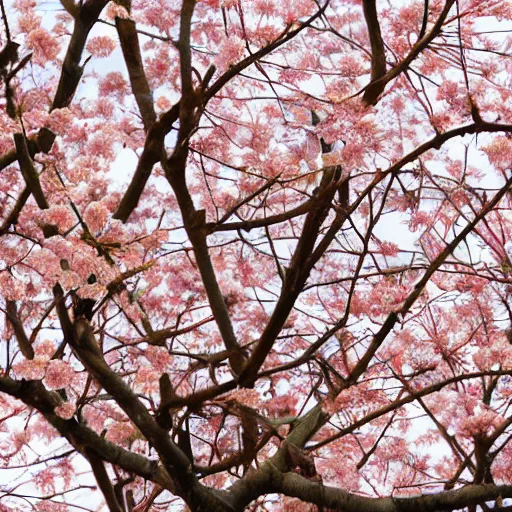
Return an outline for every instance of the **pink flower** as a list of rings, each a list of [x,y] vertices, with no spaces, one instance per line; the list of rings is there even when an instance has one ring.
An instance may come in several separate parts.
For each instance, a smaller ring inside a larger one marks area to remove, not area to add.
[[[123,76],[121,72],[110,72],[104,76],[104,78],[100,80],[99,85],[99,95],[102,96],[114,95],[121,101],[127,93],[129,89],[128,84]]]
[[[116,42],[111,38],[107,36],[97,36],[92,38],[88,42],[87,49],[94,57],[101,58],[107,57],[113,52],[116,47]]]
[[[54,409],[55,414],[61,418],[67,420],[72,418],[76,410],[76,408],[73,404],[69,402],[65,402],[65,403],[59,406]]]
[[[54,471],[52,467],[47,467],[38,473],[34,476],[33,481],[37,488],[42,492],[46,494],[55,492],[56,479],[55,478]]]
[[[123,7],[114,3],[115,2],[109,2],[109,4],[106,11],[106,14],[109,19],[113,20],[117,17],[125,19],[130,17],[128,11]]]
[[[100,299],[106,292],[106,288],[98,282],[93,284],[87,284],[83,286],[78,290],[78,294],[81,298],[86,299]]]
[[[52,500],[53,501],[46,501],[42,500],[37,503],[35,511],[40,512],[69,512],[69,508],[66,504],[57,502]]]
[[[382,242],[378,243],[380,250],[381,254],[385,256],[389,256],[393,257],[397,255],[399,251],[399,246],[394,243],[386,241]]]
[[[110,212],[103,203],[99,202],[92,202],[87,208],[83,215],[86,223],[90,230],[94,233],[100,231],[104,229],[107,223],[110,216]]]
[[[164,96],[159,96],[156,101],[155,104],[158,109],[164,111],[168,110],[171,106],[171,101],[170,103],[169,99]]]
[[[164,372],[167,368],[167,367],[171,362],[171,358],[167,350],[163,347],[158,347],[151,345],[145,350],[144,355],[151,364],[154,370],[160,373]]]
[[[224,398],[230,401],[234,401],[242,405],[257,409],[262,407],[263,403],[262,399],[259,392],[255,389],[251,389],[241,388],[230,393]]]
[[[47,360],[39,358],[35,358],[32,360],[26,360],[16,364],[13,367],[13,369],[17,375],[24,379],[29,380],[41,380],[44,378],[47,364]]]
[[[476,436],[483,436],[487,435],[501,423],[502,419],[499,415],[490,409],[486,408],[485,409],[480,405],[478,405],[473,412],[473,414],[467,415],[460,424],[459,431],[461,435],[469,437]]]
[[[231,36],[231,37],[225,40],[220,46],[219,52],[216,58],[216,63],[220,70],[225,70],[231,65],[241,60],[242,56],[244,55],[245,47],[243,40],[235,36]]]
[[[46,339],[36,344],[35,349],[35,354],[37,358],[48,360],[52,357],[56,350],[56,346],[54,341]]]
[[[174,26],[179,15],[176,6],[173,10],[173,6],[177,4],[162,0],[158,0],[151,2],[147,2],[147,5],[144,11],[144,22],[149,25],[157,28],[164,33]]]
[[[46,62],[55,60],[60,50],[60,45],[52,35],[46,29],[38,28],[33,30],[27,35],[26,42],[27,46],[32,49],[34,53],[33,56],[32,61],[40,65],[45,65]]]
[[[132,436],[133,436],[135,432],[135,428],[131,424],[127,422],[117,422],[109,426],[105,437],[109,441],[114,443],[123,444],[127,443]]]
[[[35,10],[36,2],[31,1],[23,2],[18,2],[17,8],[24,14],[18,17],[18,27],[21,33],[29,33],[39,28],[42,20],[41,16],[35,15],[36,9]]]
[[[26,288],[25,283],[19,279],[16,278],[6,271],[0,273],[0,296],[2,296],[7,300],[20,300],[25,298]]]
[[[71,209],[64,205],[52,205],[49,209],[44,211],[42,217],[42,222],[45,224],[50,224],[58,226],[60,233],[69,230],[77,221],[77,220]]]
[[[45,383],[48,389],[62,389],[68,387],[72,382],[75,375],[75,371],[67,362],[60,360],[51,360],[48,365],[45,378]]]
[[[156,370],[151,367],[143,366],[138,369],[136,377],[136,384],[138,389],[147,394],[152,393],[158,390],[158,382],[160,375]]]
[[[508,138],[501,136],[495,138],[490,144],[483,148],[483,151],[487,154],[489,161],[499,169],[504,169],[510,167],[512,164],[512,143]]]

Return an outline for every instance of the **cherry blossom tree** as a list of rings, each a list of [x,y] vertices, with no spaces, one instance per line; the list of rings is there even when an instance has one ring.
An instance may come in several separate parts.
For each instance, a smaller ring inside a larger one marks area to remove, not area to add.
[[[1,97],[0,124],[0,512],[11,511],[307,511],[380,512],[511,509],[512,487],[512,196],[512,6],[505,0],[114,0],[3,0],[0,63]]]

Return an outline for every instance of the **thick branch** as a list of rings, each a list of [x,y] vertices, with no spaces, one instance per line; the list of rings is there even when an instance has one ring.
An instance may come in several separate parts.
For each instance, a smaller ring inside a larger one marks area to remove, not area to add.
[[[303,229],[285,276],[280,295],[273,313],[260,338],[258,343],[239,378],[239,385],[246,387],[253,387],[258,372],[272,348],[276,339],[287,319],[289,314],[302,290],[311,270],[317,261],[312,256],[314,247],[321,227],[329,211],[331,203],[337,190],[337,181],[340,177],[341,169],[337,167],[328,167],[324,171],[317,195],[318,201],[316,208],[310,210],[305,219]]]
[[[263,218],[250,220],[224,223],[207,223],[206,226],[208,233],[213,233],[213,232],[237,230],[241,229],[248,232],[253,229],[272,225],[284,222],[305,214],[309,212],[318,202],[317,198],[315,197],[288,211]]]
[[[140,111],[146,132],[149,130],[156,120],[156,115],[154,109],[152,92],[145,74],[139,44],[138,35],[134,21],[130,19],[123,19],[116,17],[115,22],[125,62],[127,66],[132,91]]]
[[[295,473],[280,474],[276,471],[272,478],[274,491],[298,498],[304,501],[315,504],[320,507],[324,507],[345,512],[435,512],[443,510],[450,511],[485,502],[495,500],[499,497],[504,498],[512,497],[512,486],[508,485],[497,486],[493,485],[469,485],[456,490],[448,491],[425,495],[402,498],[368,498],[350,493],[341,489],[323,485],[318,482],[307,479]]]
[[[4,222],[0,227],[0,235],[3,235],[8,232],[11,226],[17,224],[19,215],[20,215],[21,211],[30,197],[31,193],[28,187],[25,187],[22,191],[15,204],[13,208],[7,217]]]
[[[18,342],[19,347],[23,355],[27,359],[34,359],[34,350],[30,341],[26,334],[23,324],[20,319],[18,315],[17,307],[15,301],[7,301],[6,306],[6,315],[8,319],[12,326],[15,335]]]
[[[105,361],[102,353],[97,343],[91,326],[88,320],[82,316],[78,317],[72,326],[73,332],[69,332],[71,322],[63,302],[62,292],[58,287],[54,287],[57,309],[64,333],[75,353],[88,371],[115,400],[160,456],[167,471],[177,484],[176,493],[183,498],[193,510],[200,510],[203,505],[213,509],[226,505],[221,497],[200,484],[193,472],[191,462],[183,452],[171,439],[168,432],[160,426],[125,382],[110,367]]]
[[[103,494],[107,505],[110,511],[111,512],[124,512],[124,511],[116,496],[114,489],[102,460],[93,450],[86,450],[86,454],[99,487]]]
[[[189,136],[195,124],[193,113],[196,105],[195,94],[192,78],[192,57],[190,45],[192,16],[195,8],[196,0],[183,0],[180,18],[180,34],[178,44],[180,59],[181,89],[180,114],[180,134]]]
[[[65,107],[69,105],[76,91],[83,72],[83,67],[80,66],[83,51],[90,31],[96,22],[101,12],[108,2],[108,0],[86,0],[82,5],[74,20],[74,28],[64,61],[60,78],[56,94],[50,110],[52,110]]]
[[[49,205],[45,197],[39,180],[39,176],[35,168],[31,157],[30,156],[26,140],[25,135],[21,133],[15,133],[14,138],[20,169],[28,189],[30,190],[40,209],[48,209]]]
[[[387,84],[398,76],[407,69],[412,62],[433,40],[441,31],[444,22],[451,8],[456,0],[447,0],[443,9],[437,21],[430,32],[416,43],[405,58],[399,63],[378,79],[373,80],[373,54],[372,57],[372,80],[365,90],[363,97],[363,101],[369,105],[375,105],[380,95],[384,90]]]
[[[33,158],[37,153],[41,152],[48,153],[52,146],[55,139],[55,134],[45,127],[39,130],[36,136],[29,137],[27,140],[28,151],[31,158]],[[14,149],[9,151],[0,157],[0,170],[1,170],[17,161],[17,151]]]
[[[162,159],[164,137],[171,131],[173,124],[179,119],[179,102],[159,118],[160,119],[152,125],[147,135],[143,151],[140,157],[133,177],[113,217],[122,221],[126,222],[133,211],[137,206],[146,184],[150,176],[154,165]]]
[[[192,198],[186,184],[185,175],[186,155],[183,161],[183,154],[189,154],[185,145],[180,151],[175,151],[168,164],[165,164],[166,175],[176,195],[181,212],[185,229],[194,250],[196,261],[209,302],[225,346],[230,352],[229,360],[232,368],[237,375],[241,372],[244,361],[243,353],[238,343],[222,292],[219,286],[209,253],[206,235],[204,211],[197,211],[194,206]]]
[[[386,58],[384,44],[381,33],[376,6],[376,0],[363,0],[363,9],[371,45],[372,58],[371,75],[371,81],[374,82],[386,74]]]
[[[54,413],[54,408],[62,403],[59,396],[46,390],[40,381],[16,381],[7,377],[0,377],[0,391],[8,394],[20,400],[27,405],[39,411],[45,418],[77,451],[84,454],[86,449],[90,449],[97,453],[102,459],[120,467],[125,470],[157,483],[169,490],[174,491],[173,484],[165,470],[157,465],[157,463],[137,454],[124,449],[108,441],[87,427],[73,419],[66,420],[61,418]]]

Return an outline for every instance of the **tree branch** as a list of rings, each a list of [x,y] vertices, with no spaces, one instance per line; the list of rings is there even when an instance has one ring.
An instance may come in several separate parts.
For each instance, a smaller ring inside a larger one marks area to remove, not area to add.
[[[272,476],[272,486],[274,491],[298,498],[304,501],[315,504],[320,507],[324,507],[345,512],[414,512],[421,511],[425,512],[450,511],[493,500],[512,497],[512,485],[468,485],[456,490],[446,491],[432,494],[402,498],[368,498],[356,495],[335,487],[327,486],[315,481],[307,479],[295,473],[288,473],[282,474],[275,472]]]
[[[382,76],[376,80],[372,80],[365,89],[363,96],[363,101],[368,105],[375,105],[378,101],[379,96],[384,90],[387,84],[398,76],[407,69],[412,62],[433,40],[441,31],[443,23],[448,15],[451,8],[456,0],[447,0],[443,9],[437,21],[430,32],[424,37],[417,41],[406,57],[399,63]],[[372,74],[373,72],[373,64],[372,66]]]
[[[374,82],[378,80],[386,74],[386,55],[379,22],[376,6],[376,0],[363,0],[363,10],[367,26],[368,34],[370,40],[372,57],[371,74],[371,81]]]
[[[124,59],[128,70],[132,91],[140,111],[146,133],[156,121],[156,115],[154,109],[152,92],[146,77],[143,65],[135,22],[130,19],[123,19],[116,16],[115,23],[122,49]]]
[[[407,313],[420,295],[432,276],[439,268],[455,249],[473,230],[476,225],[496,206],[509,190],[512,183],[512,177],[507,180],[505,184],[495,195],[491,201],[487,202],[473,220],[467,224],[465,228],[452,240],[430,265],[422,277],[416,284],[413,291],[406,298],[400,310],[390,313],[381,328],[374,337],[367,350],[353,369],[349,377],[349,382],[355,383],[364,372],[378,349],[396,324],[399,318],[404,318]]]
[[[98,19],[101,12],[108,2],[108,0],[86,0],[81,6],[78,13],[74,18],[74,26],[71,38],[62,67],[62,71],[54,100],[50,110],[52,110],[65,107],[69,105],[76,91],[83,72],[83,67],[80,66],[83,51],[90,31]]]
[[[15,301],[6,301],[6,315],[13,328],[20,349],[22,353],[25,358],[30,360],[34,358],[34,350],[30,341],[25,332],[24,326],[19,317],[18,314],[16,303]]]
[[[106,504],[111,512],[124,512],[123,508],[117,498],[114,489],[102,460],[93,450],[86,450],[87,458],[90,464],[98,485],[104,496]]]
[[[79,359],[88,371],[115,400],[144,436],[152,447],[157,451],[168,473],[176,483],[175,493],[182,497],[193,510],[201,510],[202,506],[213,508],[226,505],[223,499],[218,495],[200,484],[192,470],[192,463],[183,452],[171,439],[168,432],[159,425],[129,387],[110,367],[105,361],[102,353],[96,341],[91,325],[85,317],[79,316],[72,325],[64,305],[62,291],[55,287],[56,303],[63,330],[69,338],[68,342]],[[73,330],[70,334],[70,325]]]
[[[113,218],[126,222],[135,208],[136,208],[152,170],[154,165],[162,159],[164,137],[170,132],[174,123],[178,120],[180,107],[178,102],[171,109],[161,116],[159,120],[152,125],[148,132],[143,150],[138,162],[134,175],[113,216]]]
[[[21,133],[15,133],[14,138],[20,169],[28,189],[32,194],[40,209],[48,209],[49,205],[45,197],[39,180],[39,176],[35,168],[27,146],[25,135]]]
[[[110,442],[79,422],[74,418],[66,420],[55,414],[54,408],[63,402],[57,393],[52,393],[45,389],[41,381],[16,381],[8,377],[0,377],[0,391],[20,400],[27,405],[39,411],[52,426],[79,452],[85,455],[85,449],[91,449],[104,460],[120,467],[125,470],[157,483],[170,491],[174,491],[174,485],[167,472],[155,462],[140,455],[124,449]]]

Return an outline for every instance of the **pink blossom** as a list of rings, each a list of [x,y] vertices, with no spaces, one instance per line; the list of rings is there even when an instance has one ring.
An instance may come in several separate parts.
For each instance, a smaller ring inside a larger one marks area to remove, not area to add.
[[[171,362],[171,358],[168,351],[163,347],[157,347],[153,345],[149,345],[144,352],[144,357],[150,362],[152,367],[155,371],[159,373],[163,373]]]
[[[158,384],[160,373],[153,368],[146,366],[141,366],[137,371],[136,380],[136,384],[139,389],[144,393],[149,394],[155,392],[159,389]]]
[[[95,406],[90,405],[86,405],[83,410],[83,416],[87,423],[87,425],[97,433],[100,433],[103,429],[108,418],[108,415],[102,409]]]
[[[48,363],[47,359],[35,358],[32,360],[27,360],[17,363],[13,366],[13,370],[22,378],[29,380],[41,380],[45,377],[46,369]]]
[[[176,8],[173,4],[164,0],[155,0],[145,9],[144,13],[145,23],[152,26],[157,27],[160,31],[165,32],[169,30],[174,26],[179,15]]]
[[[106,435],[106,439],[109,441],[120,444],[125,444],[132,438],[136,431],[134,427],[130,423],[126,422],[116,422],[108,427]]]
[[[276,3],[271,0],[255,0],[254,4],[255,12],[261,15],[268,16],[274,15],[278,8]]]
[[[64,271],[60,277],[59,281],[63,288],[67,290],[77,288],[82,284],[82,280],[76,272],[72,271]]]
[[[259,392],[255,389],[240,388],[226,395],[225,399],[234,401],[242,405],[257,409],[263,407],[263,401]]]
[[[30,1],[25,4],[33,4],[32,6],[26,5],[20,6],[21,2],[18,2],[18,8],[25,13],[18,17],[18,27],[21,32],[25,33],[29,33],[35,30],[40,28],[42,19],[41,16],[37,15],[35,7],[36,3]]]
[[[114,95],[118,100],[122,101],[124,97],[127,93],[129,89],[128,84],[121,72],[110,72],[103,78],[99,81],[99,95],[102,96]]]
[[[85,221],[92,232],[98,232],[104,229],[107,223],[110,216],[110,212],[102,202],[92,202],[87,208],[83,215]]]
[[[220,70],[224,70],[228,68],[231,64],[238,62],[242,57],[244,55],[245,47],[243,40],[235,36],[231,36],[223,41],[219,48],[219,52],[215,60]]]
[[[31,424],[29,430],[31,438],[32,437],[43,440],[44,442],[48,444],[55,439],[58,438],[59,434],[53,426],[41,416],[38,416]]]
[[[398,245],[392,242],[386,241],[378,243],[380,251],[381,251],[382,255],[394,257],[398,255],[399,249]]]
[[[65,402],[54,409],[55,414],[61,418],[67,420],[71,419],[74,415],[77,407],[69,402]]]
[[[459,427],[460,433],[465,436],[472,437],[484,436],[488,435],[502,422],[502,418],[493,411],[489,409],[479,405],[472,414],[469,415],[464,418]]]
[[[70,208],[64,205],[52,205],[49,209],[45,210],[42,216],[43,224],[50,224],[58,226],[60,232],[64,232],[70,229],[77,221],[76,217],[70,209]]]
[[[47,367],[45,379],[45,383],[48,389],[61,389],[70,386],[75,376],[75,371],[67,362],[56,359],[49,362]]]
[[[61,271],[60,258],[51,251],[45,248],[43,248],[30,254],[27,260],[41,275],[47,276],[49,280],[51,280],[60,275]]]
[[[44,65],[49,61],[55,60],[60,50],[60,45],[47,29],[37,28],[28,33],[26,40],[27,46],[33,50],[34,54],[32,60],[39,65]]]
[[[86,47],[89,52],[95,57],[100,58],[104,58],[109,56],[113,52],[116,47],[116,41],[110,37],[106,36],[97,36],[89,39]]]
[[[411,219],[409,225],[409,229],[412,231],[417,231],[420,226],[429,226],[432,221],[432,215],[425,211],[417,211],[411,215]]]
[[[113,2],[109,2],[106,12],[107,17],[112,20],[113,20],[117,17],[124,19],[130,17],[128,11],[122,6]]]
[[[35,510],[38,512],[69,512],[70,508],[66,504],[54,501],[39,500],[36,506]]]
[[[24,282],[20,279],[16,278],[7,271],[0,272],[0,294],[7,300],[15,300],[13,301],[24,299],[26,294],[26,286]]]
[[[108,98],[104,97],[98,99],[95,104],[95,111],[98,116],[108,119],[114,114],[115,110],[115,102]]]
[[[164,111],[168,110],[171,106],[171,101],[170,103],[169,99],[164,96],[160,96],[156,99],[155,103],[156,107],[161,110]]]
[[[42,493],[47,494],[54,493],[56,488],[56,482],[53,467],[47,467],[34,475],[33,481],[35,485]]]
[[[99,283],[92,284],[86,284],[80,287],[78,291],[79,296],[84,299],[99,299],[105,294],[107,290],[106,290],[105,286]]]
[[[483,148],[489,159],[489,161],[499,169],[504,169],[512,166],[512,142],[506,137],[500,136],[494,138],[490,144]]]
[[[57,348],[55,343],[53,340],[45,339],[35,344],[35,352],[36,358],[39,358],[49,360],[54,354]]]

